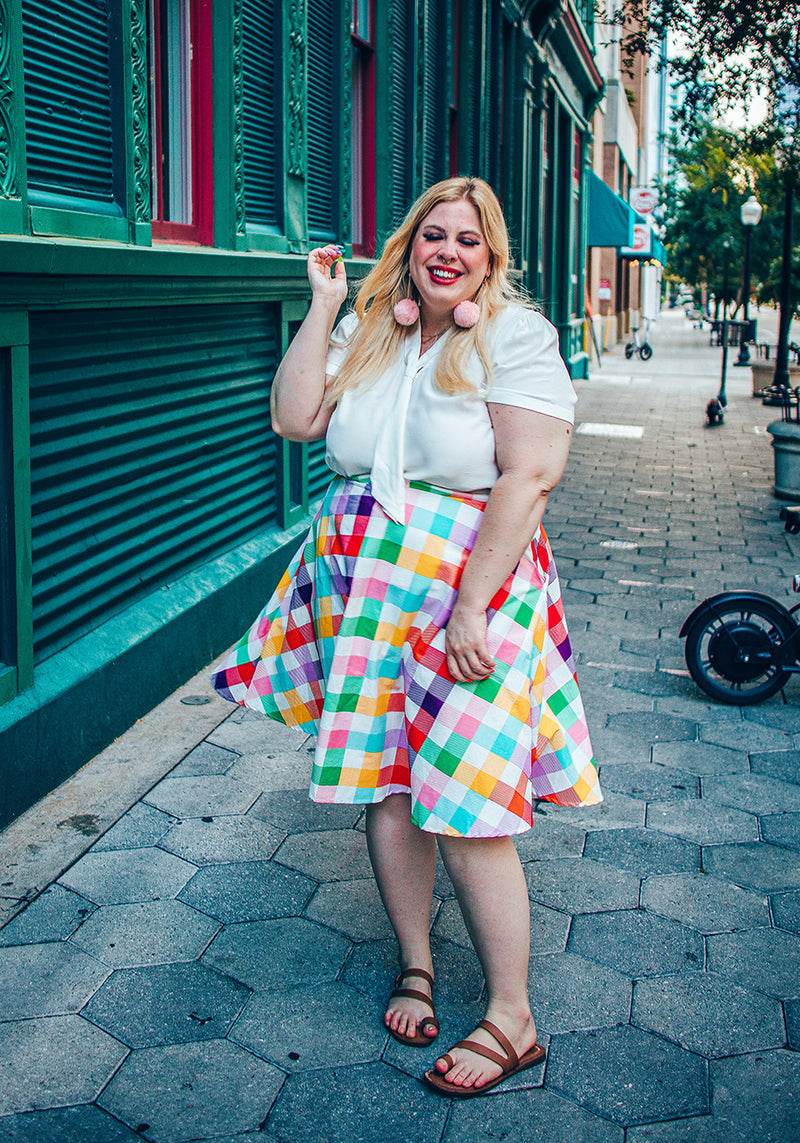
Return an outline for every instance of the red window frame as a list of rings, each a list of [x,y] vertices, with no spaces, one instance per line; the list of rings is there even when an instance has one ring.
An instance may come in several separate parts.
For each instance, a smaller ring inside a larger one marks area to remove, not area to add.
[[[159,160],[159,169],[154,188],[151,229],[153,240],[158,241],[194,245],[213,245],[213,239],[212,40],[212,0],[190,0],[189,8],[191,55],[190,73],[191,91],[190,109],[192,150],[190,199],[192,211],[192,223],[181,223],[163,219],[163,172],[161,167],[163,114],[161,80],[162,51],[160,14],[169,0],[152,0],[151,32],[153,53],[154,140],[155,153]]]
[[[358,34],[358,0],[353,0],[351,31],[351,45],[353,61],[353,108],[360,106],[362,110],[360,123],[353,123],[353,142],[358,144],[361,161],[360,198],[360,215],[361,241],[354,241],[352,246],[354,254],[371,257],[375,254],[376,223],[375,132],[375,45],[374,40],[375,18],[375,0],[368,0],[368,40]]]

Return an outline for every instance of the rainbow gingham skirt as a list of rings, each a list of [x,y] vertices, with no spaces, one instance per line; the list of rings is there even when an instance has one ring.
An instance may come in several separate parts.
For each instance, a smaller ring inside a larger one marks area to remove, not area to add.
[[[412,821],[424,831],[467,837],[509,836],[531,828],[534,801],[543,799],[570,807],[602,801],[568,639],[557,575],[546,536],[542,530],[492,601],[488,613],[488,645],[497,665],[490,679],[464,684],[453,681],[446,667],[444,636],[462,570],[475,539],[485,503],[467,494],[447,494],[416,483],[408,487],[405,525],[390,520],[371,495],[368,483],[339,477],[330,486],[314,524],[263,612],[216,673],[213,684],[224,697],[318,736],[310,795],[316,802],[369,804],[399,791],[411,795]]]

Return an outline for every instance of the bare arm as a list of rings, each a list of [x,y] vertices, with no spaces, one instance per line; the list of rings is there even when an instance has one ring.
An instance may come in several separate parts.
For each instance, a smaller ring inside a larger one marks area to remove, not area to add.
[[[273,380],[270,401],[272,428],[279,436],[296,441],[312,441],[324,437],[333,409],[324,403],[326,379],[325,368],[328,344],[338,311],[347,294],[346,272],[342,261],[335,261],[338,253],[327,247],[310,251],[308,259],[308,275],[312,290],[312,299],[308,313],[283,358]],[[331,277],[330,269],[334,266],[335,277]]]
[[[475,543],[464,569],[455,606],[446,629],[446,646],[448,670],[459,683],[489,677],[494,667],[486,642],[486,611],[491,600],[521,559],[542,520],[549,495],[564,473],[573,428],[565,421],[529,410],[490,402],[488,406],[495,434],[497,463],[501,474],[491,491]]]

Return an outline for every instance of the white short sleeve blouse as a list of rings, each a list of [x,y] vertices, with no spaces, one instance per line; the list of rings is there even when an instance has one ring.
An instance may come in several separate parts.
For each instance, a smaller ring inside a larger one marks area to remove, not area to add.
[[[343,394],[331,418],[326,436],[326,461],[335,473],[349,477],[371,475],[374,495],[392,518],[403,519],[404,481],[419,480],[449,490],[471,492],[489,490],[498,478],[493,430],[487,407],[488,401],[532,410],[572,423],[576,394],[559,352],[555,328],[537,311],[511,304],[498,315],[490,330],[492,376],[490,385],[476,352],[468,363],[469,378],[476,387],[475,393],[445,394],[434,385],[435,366],[444,338],[420,355],[420,334],[418,326],[409,334],[396,360],[374,384]],[[357,315],[350,313],[337,325],[331,337],[325,372],[334,376],[347,356],[348,340],[357,326]]]

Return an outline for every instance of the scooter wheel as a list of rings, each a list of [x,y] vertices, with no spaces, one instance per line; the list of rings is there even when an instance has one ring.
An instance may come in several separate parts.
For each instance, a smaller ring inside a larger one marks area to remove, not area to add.
[[[648,361],[652,356],[652,348],[648,343],[644,343],[641,347],[639,352],[642,361]]]
[[[624,352],[626,359],[631,359],[635,351],[635,346],[631,343],[626,344]]]
[[[773,695],[787,684],[791,674],[783,665],[787,658],[794,662],[795,646],[787,656],[782,652],[783,645],[797,630],[797,625],[786,610],[768,601],[738,600],[734,597],[715,604],[713,610],[700,614],[686,633],[685,658],[691,677],[712,698],[731,705],[753,705]]]

